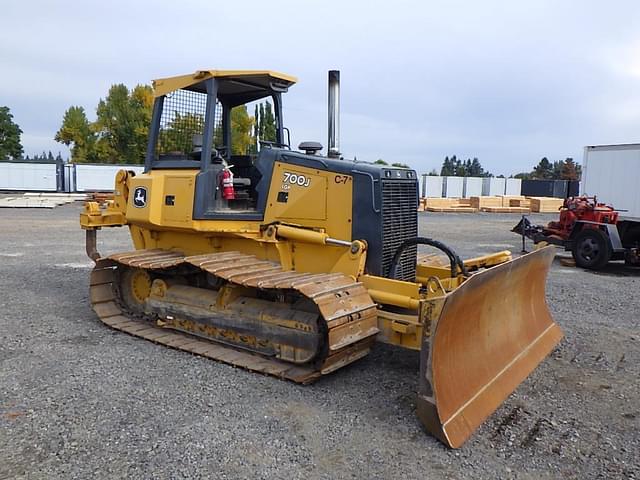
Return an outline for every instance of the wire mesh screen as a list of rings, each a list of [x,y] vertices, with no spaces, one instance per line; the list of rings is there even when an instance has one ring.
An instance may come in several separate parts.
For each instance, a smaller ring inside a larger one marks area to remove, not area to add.
[[[177,90],[165,97],[161,116],[156,155],[187,155],[202,147],[202,136],[204,129],[207,95],[208,94],[186,90]],[[216,106],[215,130],[221,130],[222,108],[219,102]]]

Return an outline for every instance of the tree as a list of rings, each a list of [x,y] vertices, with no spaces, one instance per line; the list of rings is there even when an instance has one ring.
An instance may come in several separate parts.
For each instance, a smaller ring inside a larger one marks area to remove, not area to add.
[[[257,142],[259,138],[260,132],[260,121],[259,106],[257,103],[254,110],[253,125],[253,143],[250,148],[249,152],[252,154],[256,154],[258,151],[258,146]]]
[[[431,176],[438,176],[438,173],[436,169],[434,168],[432,168],[430,172],[426,175]]]
[[[79,163],[95,161],[95,147],[96,135],[92,132],[91,125],[87,118],[83,107],[77,106],[72,106],[65,112],[61,128],[60,128],[53,139],[58,142],[70,147],[71,151],[71,161]]]
[[[552,163],[546,158],[548,157],[543,157],[538,164],[534,168],[532,174],[533,178],[538,179],[552,179],[554,174],[553,167]]]
[[[131,91],[123,84],[111,85],[107,96],[104,100],[100,100],[96,111],[98,120],[92,126],[98,136],[96,148],[96,153],[100,160],[107,163],[140,163],[144,162],[147,144],[148,128],[151,120],[153,97],[151,87],[144,85],[138,85]]]
[[[264,115],[261,120],[261,124],[262,132],[261,140],[275,142],[276,140],[276,126],[275,119],[270,102],[266,101],[264,109]]]
[[[244,155],[250,153],[252,145],[255,145],[255,139],[252,134],[252,130],[254,126],[254,118],[249,116],[246,105],[242,105],[231,109],[231,153],[237,155]]]
[[[440,175],[445,176],[458,176],[462,177],[469,176],[488,177],[492,175],[484,170],[477,157],[471,159],[469,158],[465,161],[458,159],[456,155],[450,157],[446,156],[441,169]]]
[[[21,157],[23,150],[20,140],[20,138],[22,131],[18,125],[13,121],[13,117],[8,106],[2,106],[0,109],[0,160],[15,159]]]
[[[276,142],[276,123],[270,102],[266,101],[255,105],[253,120],[253,138],[254,146],[251,146],[248,150],[249,153],[257,153],[258,148],[257,143],[259,141],[265,141]]]
[[[397,163],[392,163],[391,166],[399,168],[404,168],[408,169],[412,168],[408,165],[403,163],[395,162]]]
[[[44,151],[39,155],[37,154],[32,157],[27,155],[21,159],[28,162],[41,162],[45,163],[64,162],[64,160],[60,152],[54,157],[53,153],[51,151],[45,152]]]
[[[521,172],[514,175],[513,178],[525,180],[527,180],[531,179],[532,176],[531,173],[525,172]]]
[[[445,158],[442,165],[440,175],[443,176],[454,176],[455,174],[455,155],[450,159],[447,155]]]
[[[471,176],[471,174],[472,164],[471,159],[467,159],[464,163],[462,167],[460,172],[457,172],[458,176],[462,176],[466,177],[467,176]]]
[[[515,175],[515,178],[528,179],[542,179],[565,180],[579,180],[581,176],[581,166],[570,157],[568,157],[564,160],[551,162],[544,156],[537,165],[533,167],[533,171],[529,173],[523,172]]]
[[[53,138],[57,141],[71,147],[71,160],[77,163],[98,161],[105,163],[140,163],[144,161],[147,144],[148,130],[151,119],[153,98],[151,87],[144,85],[138,85],[130,91],[124,84],[111,85],[106,98],[99,101],[96,111],[97,117],[95,122],[89,121],[83,107],[71,106],[65,113],[61,127]]]
[[[159,132],[158,149],[159,153],[172,153],[189,154],[193,149],[193,138],[187,133],[203,131],[204,127],[204,118],[202,115],[191,113],[182,114],[175,112],[174,116],[170,123]],[[216,145],[222,145],[222,134],[221,129],[217,129],[216,133],[220,137],[215,141]]]
[[[378,159],[374,162],[372,163],[380,165],[386,165],[384,166],[388,165],[388,163],[382,159]]]
[[[471,163],[468,174],[469,176],[482,177],[487,177],[492,175],[488,172],[484,170],[477,157],[474,157]]]
[[[560,178],[562,179],[574,181],[579,179],[578,171],[577,169],[577,165],[571,157],[568,157],[564,162],[561,170],[561,174]]]

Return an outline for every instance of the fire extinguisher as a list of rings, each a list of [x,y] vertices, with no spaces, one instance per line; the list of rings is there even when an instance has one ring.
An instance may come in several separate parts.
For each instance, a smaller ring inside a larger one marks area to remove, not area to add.
[[[235,193],[233,183],[233,174],[230,169],[230,167],[225,167],[222,173],[221,179],[222,197],[227,200],[235,199]]]

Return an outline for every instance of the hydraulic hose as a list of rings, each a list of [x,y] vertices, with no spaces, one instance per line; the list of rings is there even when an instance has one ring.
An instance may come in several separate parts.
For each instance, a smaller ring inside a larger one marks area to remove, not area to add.
[[[460,258],[450,247],[439,241],[424,237],[416,237],[405,240],[396,250],[389,269],[388,277],[393,279],[396,278],[396,272],[402,253],[409,247],[415,245],[428,245],[440,250],[446,254],[450,261],[451,275],[452,279],[458,275],[458,267],[463,274],[463,275],[468,276],[468,271],[462,260]]]

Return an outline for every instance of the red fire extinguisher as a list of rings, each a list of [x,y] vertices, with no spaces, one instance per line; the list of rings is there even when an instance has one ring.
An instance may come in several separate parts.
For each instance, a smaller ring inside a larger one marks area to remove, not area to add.
[[[223,170],[221,178],[222,197],[227,200],[235,199],[235,193],[233,183],[233,174],[228,166]]]

